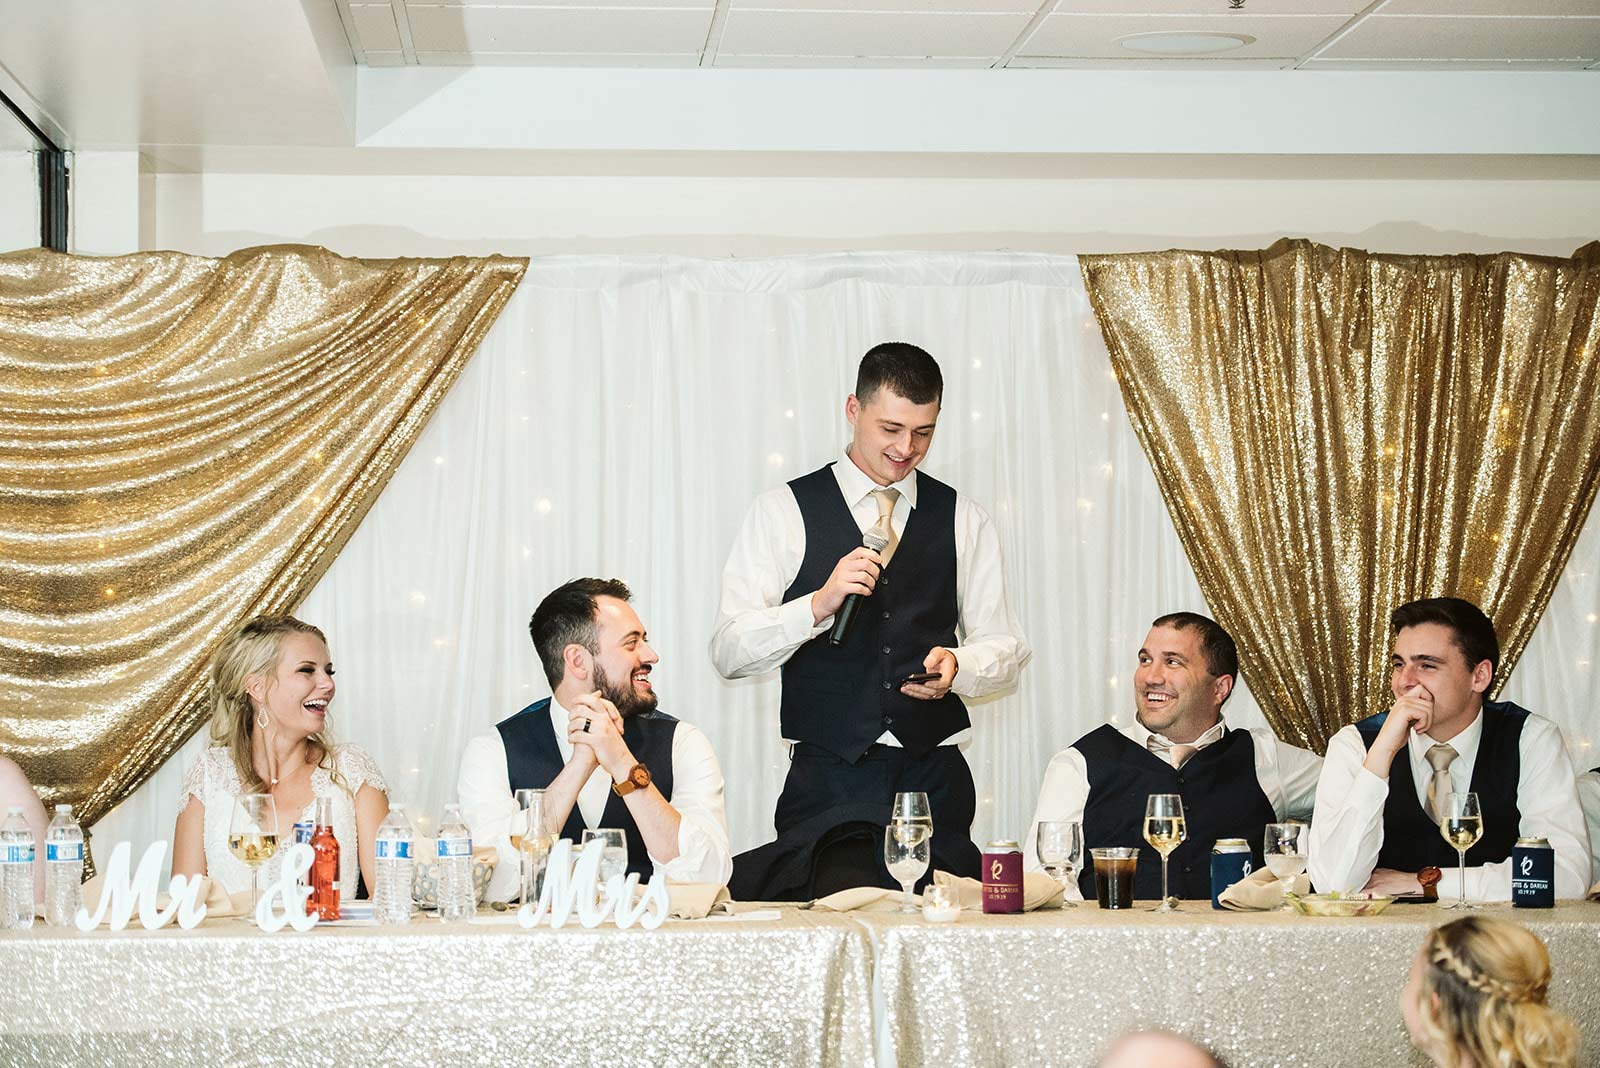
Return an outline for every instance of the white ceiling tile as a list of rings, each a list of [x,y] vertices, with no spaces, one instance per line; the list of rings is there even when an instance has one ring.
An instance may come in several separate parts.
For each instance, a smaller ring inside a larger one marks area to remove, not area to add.
[[[1296,57],[1313,49],[1348,22],[1343,16],[1272,17],[1268,16],[1146,16],[1055,14],[1045,17],[1019,49],[1020,55],[1119,58],[1139,55],[1117,44],[1118,39],[1131,34],[1181,32],[1232,33],[1256,38],[1255,42],[1219,55],[1234,59]]]
[[[693,9],[710,11],[714,6],[714,0],[406,0],[408,8],[419,6],[437,6],[483,8],[506,7],[606,9],[663,8]]]
[[[905,69],[926,68],[949,69],[986,69],[995,62],[990,57],[944,57],[933,59],[909,57],[785,56],[727,55],[719,53],[714,66],[730,68],[871,69]]]
[[[1501,70],[1513,71],[1580,70],[1592,69],[1585,60],[1472,60],[1447,59],[1305,59],[1298,64],[1298,69],[1369,71],[1398,70],[1422,71]]]
[[[1361,21],[1315,58],[1339,59],[1356,58],[1391,59],[1600,59],[1600,18],[1527,18],[1375,16]]]
[[[394,67],[407,65],[402,51],[376,51],[368,49],[364,54],[364,62],[371,67]]]
[[[884,12],[911,14],[956,13],[1025,13],[1031,17],[1040,7],[1040,0],[729,0],[730,11],[763,10],[818,11],[845,14]]]
[[[1600,16],[1600,0],[1390,0],[1380,11],[1384,16],[1409,14],[1426,15],[1473,15],[1522,17],[1555,15]]]
[[[400,50],[402,46],[392,7],[387,3],[351,3],[350,8],[362,49],[366,51]]]
[[[908,57],[938,56],[996,58],[1010,46],[1032,17],[1030,13],[894,14],[867,12],[758,11],[734,9],[728,13],[719,48],[719,54]]]
[[[457,52],[418,51],[418,64],[426,66],[640,68],[669,68],[698,67],[700,58],[699,53],[656,53],[644,54],[584,52],[580,53],[482,52]]]
[[[1224,0],[1061,0],[1053,11],[1070,14],[1123,14],[1139,16],[1164,15],[1198,15],[1214,17],[1246,17],[1268,15],[1323,15],[1340,14],[1352,16],[1371,6],[1372,0],[1246,0],[1246,8],[1236,13],[1228,10]]]
[[[597,8],[584,10],[517,7],[471,7],[411,4],[407,6],[416,51],[644,54],[700,52],[712,17],[710,9],[639,9]]]
[[[1285,69],[1294,65],[1297,60],[1293,57],[1242,59],[1184,57],[1166,58],[1148,57],[1135,59],[1079,58],[1019,55],[1007,64],[1007,69],[1074,69],[1097,70],[1171,70],[1178,69],[1201,70],[1268,70]]]

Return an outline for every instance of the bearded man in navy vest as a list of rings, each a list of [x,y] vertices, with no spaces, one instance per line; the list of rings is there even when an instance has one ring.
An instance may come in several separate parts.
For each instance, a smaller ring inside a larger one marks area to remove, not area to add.
[[[917,470],[930,446],[941,407],[944,380],[934,358],[914,344],[887,341],[866,352],[844,411],[853,435],[843,457],[759,497],[747,514],[724,569],[711,655],[718,672],[730,680],[782,669],[781,730],[792,746],[789,770],[774,816],[780,842],[747,855],[753,864],[804,871],[797,880],[737,879],[735,893],[777,894],[829,881],[825,860],[811,848],[837,826],[874,827],[877,840],[847,877],[894,887],[882,862],[882,829],[897,791],[928,794],[934,830],[931,867],[970,877],[979,873],[979,854],[970,837],[975,808],[974,782],[961,750],[973,730],[963,701],[1011,688],[1029,651],[1007,603],[998,537],[985,511],[951,487]],[[855,596],[853,628],[835,645],[828,633]],[[863,544],[869,531],[888,541],[881,553]]]
[[[1498,667],[1499,647],[1492,623],[1476,605],[1458,598],[1442,597],[1409,602],[1392,612],[1391,687],[1395,700],[1389,710],[1342,728],[1330,741],[1317,794],[1309,857],[1309,875],[1318,891],[1368,891],[1398,895],[1422,893],[1417,872],[1426,867],[1440,868],[1439,898],[1459,898],[1462,888],[1456,853],[1439,832],[1441,795],[1473,791],[1478,795],[1483,817],[1483,837],[1466,853],[1466,898],[1500,902],[1511,899],[1510,851],[1519,837],[1545,837],[1554,849],[1556,898],[1581,898],[1587,888],[1591,859],[1572,764],[1557,726],[1508,701],[1485,701]]]
[[[578,844],[585,829],[622,829],[628,846],[628,870],[646,881],[659,869],[671,881],[725,884],[731,873],[731,848],[724,807],[722,770],[711,745],[700,730],[660,711],[650,676],[658,660],[624,582],[581,577],[562,585],[541,601],[530,622],[529,631],[553,693],[498,724],[494,732],[472,739],[463,758],[457,791],[475,842],[495,844],[500,860],[486,897],[506,901],[517,892],[518,857],[509,840],[519,814],[513,791],[524,788],[543,789],[549,830]]]
[[[1589,847],[1570,756],[1556,724],[1506,700],[1483,700],[1499,667],[1499,642],[1489,618],[1476,605],[1450,595],[1400,605],[1388,619],[1394,638],[1388,681],[1396,699],[1389,709],[1345,727],[1330,739],[1310,835],[1310,878],[1319,891],[1370,891],[1376,894],[1422,894],[1417,871],[1440,867],[1439,899],[1457,899],[1463,890],[1455,851],[1437,829],[1445,794],[1475,792],[1483,812],[1483,837],[1467,852],[1466,899],[1493,902],[1510,901],[1510,851],[1519,838],[1547,838],[1555,852],[1555,896],[1581,898],[1589,885]]]
[[[1236,645],[1225,629],[1204,615],[1181,611],[1156,618],[1138,654],[1134,678],[1135,718],[1127,726],[1102,725],[1056,755],[1048,765],[1024,848],[1025,868],[1039,870],[1035,839],[1040,820],[1082,822],[1085,860],[1070,896],[1093,897],[1095,879],[1087,850],[1102,847],[1137,847],[1141,850],[1135,877],[1135,898],[1160,899],[1161,865],[1159,854],[1142,839],[1146,800],[1153,792],[1182,796],[1188,837],[1170,856],[1170,891],[1181,899],[1211,898],[1210,852],[1219,838],[1242,838],[1250,845],[1253,868],[1260,868],[1264,825],[1310,816],[1321,762],[1314,753],[1283,743],[1267,729],[1230,729],[1220,709],[1233,692],[1238,671]]]

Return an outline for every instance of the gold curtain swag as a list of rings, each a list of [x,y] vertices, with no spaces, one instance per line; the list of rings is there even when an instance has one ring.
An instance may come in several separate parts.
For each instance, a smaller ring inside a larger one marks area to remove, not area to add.
[[[1476,602],[1495,623],[1502,650],[1496,689],[1511,673],[1578,539],[1600,477],[1600,243],[1590,243],[1567,259],[1518,255],[1401,256],[1285,239],[1264,250],[1081,256],[1081,269],[1134,425],[1208,604],[1239,646],[1242,672],[1279,737],[1321,751],[1338,727],[1388,706],[1389,613],[1418,597],[1454,595]]]
[[[308,247],[276,246],[242,250],[219,260],[164,252],[95,259],[34,249],[0,256],[0,750],[18,761],[48,803],[69,802],[88,826],[136,789],[206,720],[206,663],[229,628],[254,614],[289,611],[309,592],[358,525],[520,281],[527,261],[502,258],[359,260]]]

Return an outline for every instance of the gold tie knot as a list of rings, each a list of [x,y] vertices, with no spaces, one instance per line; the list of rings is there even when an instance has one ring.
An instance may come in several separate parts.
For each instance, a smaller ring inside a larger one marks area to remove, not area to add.
[[[1425,752],[1425,760],[1434,771],[1427,789],[1427,800],[1430,814],[1435,821],[1441,820],[1448,814],[1449,800],[1453,793],[1453,785],[1449,775],[1448,768],[1458,755],[1452,746],[1442,743],[1436,743]]]
[[[1450,745],[1442,743],[1436,743],[1425,752],[1425,760],[1436,773],[1447,770],[1458,754]]]
[[[1200,747],[1195,745],[1173,743],[1157,735],[1151,734],[1147,740],[1147,748],[1158,756],[1164,756],[1174,769],[1181,769],[1184,764],[1198,752]]]

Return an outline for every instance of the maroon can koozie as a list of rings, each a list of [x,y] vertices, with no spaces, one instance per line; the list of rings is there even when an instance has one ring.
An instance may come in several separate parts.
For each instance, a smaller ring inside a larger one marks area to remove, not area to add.
[[[1023,909],[1022,872],[1022,852],[1017,842],[1009,840],[991,841],[982,852],[982,909],[984,913],[1020,913]]]

